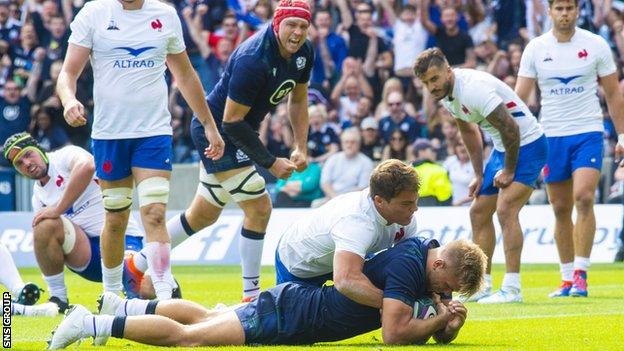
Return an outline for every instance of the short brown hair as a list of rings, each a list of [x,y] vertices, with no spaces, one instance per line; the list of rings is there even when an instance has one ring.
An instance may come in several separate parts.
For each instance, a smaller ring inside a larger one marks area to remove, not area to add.
[[[428,69],[432,66],[441,67],[449,64],[445,56],[439,48],[435,47],[426,50],[421,53],[417,58],[413,68],[414,72],[417,77],[420,77],[427,72]]]
[[[458,293],[470,296],[479,291],[483,285],[484,281],[484,276],[487,264],[487,257],[480,247],[474,243],[467,240],[455,240],[443,246],[442,256],[449,259],[451,265],[455,270],[455,274],[459,281],[460,289]]]
[[[395,197],[402,191],[407,191],[418,192],[419,188],[419,178],[414,168],[405,164],[401,161],[396,159],[389,159],[376,166],[371,175],[370,180],[370,194],[371,198],[377,195],[388,201]]]
[[[571,0],[548,0],[549,7],[553,7],[551,6],[557,1],[565,1],[569,2]],[[578,6],[578,0],[573,0],[574,3],[577,8]]]

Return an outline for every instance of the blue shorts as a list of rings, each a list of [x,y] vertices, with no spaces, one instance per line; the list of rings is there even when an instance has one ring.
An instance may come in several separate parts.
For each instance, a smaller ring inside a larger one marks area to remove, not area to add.
[[[90,243],[91,251],[91,258],[88,264],[84,270],[78,271],[68,268],[85,279],[95,282],[102,282],[101,258],[100,247],[100,236],[88,238]],[[143,238],[141,237],[127,235],[125,238],[125,250],[139,252],[143,247]]]
[[[315,325],[320,325],[323,321],[323,317],[316,312],[318,306],[322,301],[320,289],[307,285],[302,285],[291,283],[285,283],[276,286],[260,293],[257,299],[234,310],[243,328],[245,336],[245,344],[260,344],[264,345],[279,344],[310,344],[319,339],[315,331]]]
[[[600,171],[602,166],[603,150],[603,132],[589,132],[576,135],[557,137],[548,137],[549,156],[544,170],[546,183],[563,181],[571,178],[573,172],[579,168],[593,168]]]
[[[290,273],[285,266],[281,261],[277,250],[276,248],[275,257],[276,283],[277,284],[292,282],[310,285],[317,287],[323,286],[326,281],[334,279],[332,273],[325,274],[320,276],[308,278],[300,278]]]
[[[135,167],[171,171],[173,155],[172,148],[172,135],[161,135],[142,138],[106,140],[92,140],[92,147],[96,168],[96,174],[98,178],[107,181],[111,181],[120,180],[126,178],[132,174],[131,168]]]
[[[518,160],[514,177],[514,182],[519,182],[531,187],[535,187],[535,184],[546,162],[548,151],[548,147],[545,135],[530,143],[520,147]],[[493,185],[496,173],[504,168],[505,156],[504,152],[493,150],[489,158],[485,167],[482,186],[479,195],[493,195],[498,193],[499,189]]]
[[[196,118],[193,118],[191,124],[191,134],[193,141],[207,174],[211,174],[234,169],[250,166],[253,164],[250,158],[245,153],[238,149],[224,133],[220,133],[225,143],[224,154],[219,160],[211,160],[204,155],[204,151],[208,146],[208,141],[206,137],[204,128]]]

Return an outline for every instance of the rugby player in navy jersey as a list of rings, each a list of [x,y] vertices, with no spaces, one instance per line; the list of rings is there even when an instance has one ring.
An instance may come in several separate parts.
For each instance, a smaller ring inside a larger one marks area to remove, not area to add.
[[[300,0],[282,0],[274,13],[273,23],[244,42],[232,53],[223,75],[207,99],[208,103],[225,142],[224,156],[217,160],[201,155],[203,167],[200,167],[200,183],[191,206],[183,213],[169,220],[167,227],[173,242],[178,242],[215,222],[228,201],[234,200],[244,212],[244,221],[239,242],[243,281],[243,301],[250,301],[260,293],[260,264],[264,237],[272,208],[270,197],[265,189],[265,182],[255,169],[253,163],[265,168],[278,178],[287,179],[294,170],[303,171],[307,166],[308,102],[307,98],[308,84],[314,59],[312,44],[306,39],[311,16],[307,2]],[[295,140],[290,159],[274,157],[261,142],[257,133],[261,120],[289,94],[288,109]],[[204,150],[208,145],[202,124],[194,118],[192,122],[192,136],[197,150]]]
[[[432,336],[437,342],[448,343],[454,339],[465,322],[467,310],[460,302],[436,303],[437,316],[427,319],[413,318],[413,307],[416,299],[434,292],[449,294],[453,291],[470,294],[480,289],[488,258],[476,244],[463,240],[451,242],[440,248],[438,241],[410,238],[378,254],[365,263],[364,272],[370,281],[383,291],[383,310],[358,304],[341,294],[332,286],[316,287],[308,284],[284,283],[263,292],[253,302],[229,309],[209,310],[193,302],[182,300],[151,301],[138,299],[124,300],[114,294],[106,293],[101,308],[116,311],[114,315],[93,315],[85,307],[78,305],[71,310],[53,335],[50,345],[51,349],[63,348],[80,339],[96,336],[107,335],[153,345],[170,346],[240,345],[247,344],[305,344],[346,339],[382,327],[383,343],[394,344],[422,343]]]

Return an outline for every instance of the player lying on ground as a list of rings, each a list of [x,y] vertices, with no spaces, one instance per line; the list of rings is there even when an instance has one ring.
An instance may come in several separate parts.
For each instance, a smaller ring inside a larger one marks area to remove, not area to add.
[[[33,235],[35,255],[51,295],[50,301],[58,305],[62,313],[68,306],[68,296],[64,278],[64,265],[84,278],[93,281],[102,282],[102,273],[100,251],[100,235],[104,226],[105,213],[102,201],[102,193],[94,172],[95,165],[92,157],[87,151],[75,146],[66,146],[54,152],[46,153],[29,133],[17,133],[8,138],[3,147],[4,155],[20,174],[34,180],[32,201],[35,214],[33,221]],[[141,292],[141,286],[147,263],[142,247],[143,233],[131,215],[125,234],[125,244],[126,256],[123,273],[124,291],[128,297],[153,296],[152,281],[146,281]]]
[[[442,292],[449,294],[453,291],[470,294],[478,290],[482,284],[487,258],[478,246],[465,240],[455,241],[440,247],[438,241],[410,238],[366,261],[364,271],[369,280],[384,292],[383,310],[358,304],[341,294],[332,286],[315,287],[307,284],[285,283],[262,292],[253,302],[226,310],[211,311],[198,304],[184,300],[150,301],[136,299],[124,300],[113,294],[104,294],[100,300],[101,309],[115,310],[115,315],[92,315],[84,306],[76,305],[53,333],[49,349],[61,349],[83,338],[109,336],[131,340],[147,344],[166,346],[240,345],[247,344],[305,344],[346,339],[382,327],[383,342],[390,344],[407,344],[426,341],[432,334],[438,342],[450,342],[456,337],[466,318],[467,310],[459,301],[452,301],[447,304],[437,303],[437,316],[427,319],[413,318],[413,306],[417,299],[432,292]]]

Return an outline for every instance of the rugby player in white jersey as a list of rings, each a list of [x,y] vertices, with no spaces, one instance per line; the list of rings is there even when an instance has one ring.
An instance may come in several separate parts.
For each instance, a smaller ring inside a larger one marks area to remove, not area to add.
[[[537,81],[541,94],[541,105],[540,120],[548,141],[549,155],[544,172],[549,198],[556,218],[554,235],[559,255],[562,280],[560,287],[549,295],[550,297],[587,296],[587,275],[596,227],[594,211],[595,192],[599,181],[603,155],[603,115],[598,96],[598,85],[602,87],[611,117],[619,134],[616,152],[620,157],[624,149],[624,100],[618,86],[618,75],[612,53],[606,41],[601,37],[575,26],[579,11],[577,0],[549,0],[549,14],[553,24],[552,30],[530,41],[523,53],[515,89],[519,97],[526,102]],[[576,224],[572,220],[572,208],[576,208]]]
[[[348,193],[337,197],[298,220],[286,229],[276,250],[276,278],[277,284],[288,282],[302,282],[309,285],[321,286],[328,280],[333,280],[334,285],[339,292],[355,302],[371,307],[382,308],[383,292],[372,284],[362,271],[366,256],[389,247],[402,240],[416,235],[416,220],[413,214],[417,210],[418,192],[418,177],[414,169],[398,160],[392,159],[380,163],[373,171],[370,177],[370,187],[361,191]]]
[[[523,243],[523,236],[518,216],[520,210],[528,200],[547,158],[547,144],[540,125],[520,98],[504,83],[488,73],[470,69],[451,69],[443,53],[437,47],[422,52],[417,59],[414,68],[415,73],[436,100],[440,101],[455,118],[463,140],[469,153],[476,177],[469,186],[470,195],[474,198],[470,211],[473,239],[489,257],[486,278],[487,289],[471,298],[481,303],[497,303],[522,302],[520,278],[520,262]],[[501,224],[506,264],[506,270],[501,289],[491,295],[491,261],[496,241],[493,217],[495,211]],[[494,145],[494,149],[484,168],[480,127],[491,135]]]
[[[95,166],[91,154],[81,148],[71,145],[47,154],[28,133],[19,133],[11,136],[4,144],[4,156],[15,168],[21,174],[36,181],[33,186],[32,207],[36,214],[33,219],[33,238],[35,255],[50,294],[49,301],[55,303],[62,313],[68,306],[68,294],[64,278],[64,266],[86,279],[97,282],[102,282],[102,274],[100,262],[100,238],[105,216],[101,191],[94,173]],[[129,298],[154,296],[149,281],[143,279],[147,268],[147,264],[143,247],[143,232],[131,215],[125,233],[125,244],[126,256],[123,275],[124,291]],[[38,295],[38,293],[21,291],[17,301],[26,305],[30,297],[32,303],[33,298],[22,294]]]
[[[204,126],[209,145],[204,151],[207,157],[217,159],[222,155],[224,144],[205,101],[200,82],[188,59],[183,42],[181,24],[175,9],[166,3],[155,0],[101,0],[86,3],[72,23],[68,50],[57,84],[57,90],[64,108],[64,117],[71,126],[84,125],[87,121],[84,107],[76,98],[76,81],[90,56],[94,74],[94,97],[95,107],[92,135],[96,172],[102,188],[106,219],[102,235],[102,269],[104,290],[119,293],[122,287],[123,236],[130,212],[133,186],[136,182],[141,216],[147,237],[146,250],[155,290],[159,299],[170,299],[174,285],[170,265],[170,241],[165,224],[166,204],[168,200],[172,155],[172,131],[167,103],[167,86],[164,73],[168,66],[183,95]]]

